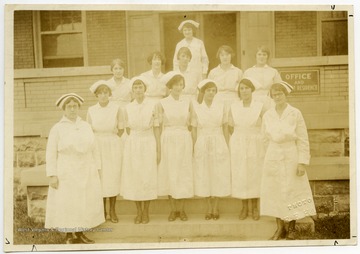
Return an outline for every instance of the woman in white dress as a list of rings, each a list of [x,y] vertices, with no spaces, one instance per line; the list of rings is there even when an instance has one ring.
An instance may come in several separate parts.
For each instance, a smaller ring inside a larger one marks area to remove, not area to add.
[[[218,87],[218,91],[215,97],[215,101],[218,102],[225,103],[227,108],[234,102],[239,100],[236,89],[242,77],[243,73],[240,69],[231,64],[231,60],[234,58],[235,54],[232,48],[226,45],[223,45],[219,47],[217,54],[217,58],[221,61],[219,65],[210,71],[208,78],[215,81]]]
[[[311,190],[306,172],[306,167],[309,163],[310,157],[307,129],[301,112],[287,103],[287,95],[292,91],[292,87],[285,82],[272,84],[270,92],[276,106],[268,110],[263,116],[262,129],[263,134],[268,142],[268,146],[265,157],[261,189],[260,202],[260,211],[261,215],[274,216],[277,222],[277,229],[271,240],[278,240],[286,236],[287,239],[294,239],[295,225],[295,221],[304,217],[316,215],[315,207]],[[289,222],[288,233],[285,229],[284,222]]]
[[[145,94],[146,98],[158,104],[159,100],[165,97],[167,92],[165,84],[163,84],[160,80],[164,74],[161,69],[162,66],[165,62],[165,58],[161,52],[159,51],[154,51],[148,56],[147,61],[151,66],[151,70],[148,71],[141,74],[140,76],[145,77],[148,81],[147,88]]]
[[[129,79],[125,77],[124,76],[125,68],[126,66],[124,62],[120,59],[114,59],[111,64],[111,70],[113,74],[112,78],[108,80],[108,82],[113,88],[111,97],[109,99],[114,102],[118,104],[121,108],[123,108],[131,101],[132,97],[131,93],[131,89],[129,85]]]
[[[64,111],[64,115],[60,121],[54,125],[50,131],[46,151],[46,173],[49,178],[49,188],[47,200],[45,228],[55,228],[60,231],[66,232],[66,244],[79,243],[94,243],[94,241],[87,238],[82,232],[86,229],[90,229],[99,225],[104,222],[104,215],[102,206],[101,185],[99,174],[101,169],[101,165],[94,135],[90,125],[78,116],[79,107],[85,101],[78,94],[70,93],[60,97],[55,105]],[[73,234],[75,231],[75,238]]]
[[[156,109],[155,101],[149,100],[145,97],[145,92],[149,85],[149,81],[142,77],[134,77],[130,82],[133,94],[135,99],[125,107],[125,112],[126,130],[129,136],[126,139],[124,148],[122,172],[121,183],[121,194],[125,199],[135,201],[137,211],[137,215],[134,222],[137,224],[141,223],[145,224],[149,222],[149,210],[150,200],[157,199],[157,165],[160,161],[161,156],[160,143],[160,135],[159,124]]]
[[[269,93],[271,85],[282,81],[281,77],[278,71],[268,65],[269,60],[270,56],[270,51],[266,46],[261,46],[257,48],[256,59],[256,65],[248,69],[244,73],[244,77],[252,78],[258,81],[262,85],[253,92],[253,98],[260,101],[264,103],[265,107],[267,109],[274,105]]]
[[[87,122],[91,125],[95,135],[97,143],[101,156],[101,164],[102,172],[101,176],[102,186],[102,192],[105,218],[110,220],[114,223],[118,223],[118,218],[115,210],[116,198],[120,192],[120,183],[122,156],[123,152],[120,138],[124,131],[124,122],[122,110],[118,104],[108,99],[112,94],[113,86],[106,81],[100,80],[95,83],[90,87],[90,91],[97,97],[98,103],[90,107],[89,108],[87,114]],[[106,199],[109,198],[110,208],[108,213],[106,205]]]
[[[245,78],[240,81],[238,89],[238,94],[241,100],[233,103],[231,106],[229,114],[229,130],[231,135],[230,142],[232,181],[232,196],[236,198],[242,199],[242,208],[239,219],[243,220],[247,218],[248,214],[248,202],[251,202],[252,208],[252,219],[259,220],[258,198],[260,197],[261,176],[265,152],[264,149],[263,139],[261,133],[261,120],[263,113],[263,103],[252,100],[252,93],[258,85],[257,81],[249,78]]]
[[[159,120],[162,127],[161,142],[162,153],[158,173],[158,196],[169,195],[171,210],[168,220],[173,221],[178,217],[183,221],[187,220],[187,216],[184,210],[184,199],[193,197],[193,180],[192,159],[193,147],[190,130],[190,101],[180,97],[181,93],[184,88],[184,77],[178,72],[172,71],[164,75],[163,79],[170,92],[169,96],[161,100],[158,106]]]
[[[202,197],[206,197],[207,205],[207,211],[205,217],[206,220],[214,219],[215,220],[219,219],[219,212],[218,205],[219,197],[224,197],[230,195],[231,191],[230,166],[230,155],[228,147],[228,128],[226,116],[226,110],[223,104],[212,102],[217,92],[216,82],[206,79],[199,83],[198,88],[200,89],[198,99],[200,104],[194,103],[193,107],[192,122],[192,134],[194,146],[194,185],[195,195]]]
[[[192,56],[191,60],[189,64],[189,69],[193,72],[197,73],[198,78],[201,80],[206,78],[208,70],[209,60],[205,48],[203,41],[193,36],[196,30],[200,24],[192,20],[185,20],[179,25],[178,30],[184,35],[184,39],[177,43],[173,59],[173,70],[178,71],[179,69],[178,52],[182,47],[186,47],[190,49]]]
[[[197,97],[197,86],[201,80],[201,79],[196,73],[196,72],[191,71],[189,67],[189,63],[192,57],[192,55],[190,49],[186,47],[183,47],[179,49],[177,57],[179,65],[179,69],[180,73],[184,76],[185,82],[185,86],[181,94],[181,98],[189,100],[191,102],[195,101]]]

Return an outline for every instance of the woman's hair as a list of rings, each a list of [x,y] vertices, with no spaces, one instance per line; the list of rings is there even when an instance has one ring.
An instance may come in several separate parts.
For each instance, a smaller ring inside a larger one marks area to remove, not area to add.
[[[112,94],[111,90],[107,85],[103,84],[99,86],[98,86],[96,90],[95,89],[95,94],[97,97],[99,93],[100,94],[102,92],[108,92],[110,97]]]
[[[189,57],[191,61],[192,55],[192,54],[189,48],[187,47],[181,47],[178,52],[177,57],[178,60],[181,54],[185,54],[185,55],[189,56]]]
[[[215,87],[217,92],[217,87],[215,83],[213,82],[209,82],[200,89],[199,90],[198,98],[197,99],[198,103],[202,103],[205,92],[208,88],[211,88]]]
[[[195,34],[197,30],[197,29],[193,24],[189,23],[185,23],[182,28],[182,29],[178,32],[183,33],[183,29],[186,28],[191,28],[193,33],[193,36],[195,36]]]
[[[115,65],[119,65],[121,67],[125,70],[125,65],[124,61],[118,58],[113,60],[112,59],[111,66],[111,71],[112,71]]]
[[[184,81],[185,83],[184,77],[180,75],[176,75],[170,79],[166,84],[166,86],[170,89],[172,89],[173,85],[182,80],[183,80],[183,87],[185,86]]]
[[[240,85],[243,84],[251,89],[252,93],[253,92],[255,91],[255,87],[252,82],[248,79],[242,79],[239,84],[238,89],[238,94],[239,98],[241,98],[240,93]]]
[[[75,98],[72,97],[70,97],[66,99],[65,100],[62,106],[62,110],[65,110],[66,105],[70,103],[72,101],[78,104],[78,105],[80,109],[81,104],[80,106],[79,100],[78,102]]]
[[[227,45],[224,45],[220,46],[217,52],[216,57],[218,60],[220,56],[221,51],[222,52],[223,51],[229,54],[231,54],[231,58],[234,58],[235,57],[235,53],[233,49],[229,46]]]
[[[267,54],[268,58],[269,61],[270,56],[270,52],[269,48],[268,48],[264,46],[259,46],[257,49],[256,53],[260,51],[265,52]]]
[[[275,91],[280,91],[284,93],[286,97],[287,96],[288,96],[289,93],[283,85],[279,83],[274,83],[270,88],[270,95],[272,99],[272,92]]]
[[[144,87],[146,92],[147,88],[143,81],[139,79],[138,79],[134,81],[132,85],[132,91],[133,89],[134,84],[135,85],[140,85],[141,83]]]
[[[152,53],[148,55],[147,60],[147,61],[151,66],[153,58],[155,57],[160,58],[162,66],[163,65],[165,64],[165,58],[161,52],[159,51],[153,51]]]

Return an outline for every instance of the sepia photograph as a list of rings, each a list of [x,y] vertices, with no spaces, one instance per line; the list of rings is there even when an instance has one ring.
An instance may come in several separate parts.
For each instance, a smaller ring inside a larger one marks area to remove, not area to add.
[[[113,4],[71,4],[5,4],[4,9],[5,28],[4,153],[4,251],[117,250],[264,247],[357,246],[357,207],[355,150],[354,5],[309,5]]]

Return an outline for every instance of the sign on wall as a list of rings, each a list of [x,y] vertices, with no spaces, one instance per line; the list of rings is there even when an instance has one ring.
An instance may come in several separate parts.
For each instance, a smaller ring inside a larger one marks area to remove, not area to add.
[[[314,94],[320,94],[319,70],[295,70],[293,71],[280,71],[280,73],[282,80],[287,82],[292,85],[294,89],[292,93],[294,95],[298,95],[307,94],[305,95]]]

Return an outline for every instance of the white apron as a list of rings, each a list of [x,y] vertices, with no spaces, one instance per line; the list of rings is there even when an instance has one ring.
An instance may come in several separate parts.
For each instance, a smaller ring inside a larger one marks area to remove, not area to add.
[[[155,199],[157,198],[157,165],[156,142],[153,130],[153,126],[158,124],[155,115],[155,104],[146,98],[140,105],[136,100],[135,100],[126,106],[125,109],[127,120],[127,127],[130,128],[130,133],[125,142],[123,160],[121,183],[121,194],[125,199],[137,201],[143,201]]]
[[[194,179],[195,195],[203,197],[207,197],[211,196],[222,197],[230,195],[231,191],[230,168],[230,154],[223,133],[222,126],[224,122],[224,106],[221,104],[212,104],[210,108],[204,103],[200,104],[194,104],[194,108],[196,116],[196,120],[191,124],[197,128],[197,140],[194,149]]]
[[[256,198],[260,198],[260,189],[263,163],[265,154],[263,141],[260,130],[261,124],[261,116],[260,116],[263,104],[252,100],[250,107],[244,107],[242,101],[231,104],[231,115],[233,122],[234,132],[230,139],[231,164],[232,174],[232,196],[234,197],[243,199]]]
[[[158,196],[170,195],[174,198],[178,199],[185,198],[189,198],[193,196],[193,181],[192,158],[193,149],[191,134],[188,129],[190,113],[189,110],[189,101],[180,99],[178,102],[170,95],[159,101],[163,110],[162,118],[163,126],[163,130],[161,138],[161,160],[158,173]]]
[[[118,119],[122,116],[120,107],[115,103],[110,101],[106,107],[101,107],[98,102],[96,105],[89,107],[88,111],[87,120],[91,125],[95,135],[101,158],[101,169],[102,193],[103,197],[110,197],[117,196],[120,192],[120,188],[121,168],[123,149],[121,141],[117,133],[119,129],[124,129],[124,119]]]

